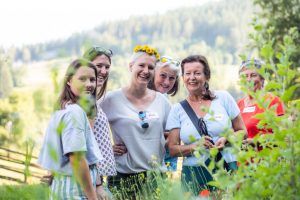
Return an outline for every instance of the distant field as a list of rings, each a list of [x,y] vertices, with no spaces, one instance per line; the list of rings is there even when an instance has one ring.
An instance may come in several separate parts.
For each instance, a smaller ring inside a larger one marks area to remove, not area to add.
[[[58,60],[46,61],[36,62],[30,63],[25,65],[26,69],[26,71],[22,81],[27,87],[37,87],[45,85],[50,86],[52,86],[51,70],[54,68],[57,68],[59,72],[59,78],[61,79],[66,70],[69,63],[69,60],[64,59],[62,60]]]
[[[60,60],[55,60],[30,63],[26,65],[26,73],[23,79],[24,84],[28,87],[34,88],[37,87],[44,86],[48,87],[52,87],[51,69],[55,68],[59,69],[59,80],[61,81],[67,67],[71,59],[64,59]],[[226,89],[232,87],[239,91],[237,82],[238,80],[238,67],[234,65],[217,65],[211,67],[212,72],[211,76],[210,87],[213,89]],[[124,71],[123,75],[127,75],[127,71],[128,71],[127,67],[121,66],[116,66],[112,65],[112,77],[121,78],[119,77],[113,76],[114,70]],[[112,82],[108,87],[115,90],[118,85],[113,83],[119,80],[113,80],[111,77],[110,81]],[[183,85],[181,82],[181,86]],[[112,85],[112,87],[109,86]]]

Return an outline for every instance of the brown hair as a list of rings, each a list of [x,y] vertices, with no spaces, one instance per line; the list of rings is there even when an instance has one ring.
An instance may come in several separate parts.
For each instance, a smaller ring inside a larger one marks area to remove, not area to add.
[[[64,109],[66,104],[69,102],[71,103],[75,103],[78,101],[79,97],[75,96],[75,95],[71,90],[70,86],[68,85],[68,81],[69,82],[80,67],[84,66],[92,68],[95,71],[96,79],[97,82],[97,71],[95,65],[87,60],[83,59],[77,59],[73,61],[72,61],[70,65],[68,66],[66,74],[64,80],[63,87],[62,91],[58,100],[58,103],[60,107],[60,109]],[[92,94],[92,98],[96,98],[96,88],[95,90]]]
[[[184,76],[184,65],[187,63],[191,63],[196,62],[201,63],[204,67],[203,72],[204,70],[204,74],[208,82],[210,80],[211,70],[210,72],[210,67],[207,60],[205,56],[199,55],[192,55],[183,59],[181,63],[182,76]],[[204,86],[205,87],[205,91],[203,95],[204,100],[212,100],[216,98],[216,97],[209,89],[209,85],[207,81]]]
[[[84,58],[91,62],[97,57],[103,55],[105,55],[108,59],[111,65],[111,58],[113,55],[113,54],[112,50],[103,48],[98,46],[93,46],[86,51],[83,56]],[[101,98],[104,94],[106,91],[108,79],[108,77],[104,82],[101,88],[97,94],[96,93],[97,100]],[[97,92],[97,89],[96,90]]]

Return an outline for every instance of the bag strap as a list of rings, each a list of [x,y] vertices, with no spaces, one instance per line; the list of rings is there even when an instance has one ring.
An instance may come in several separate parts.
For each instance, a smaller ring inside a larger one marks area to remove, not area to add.
[[[190,105],[187,100],[184,100],[180,102],[181,106],[182,106],[186,113],[189,117],[195,127],[200,135],[201,136],[203,136],[204,135],[201,130],[198,124],[198,120],[199,120],[196,114],[193,110],[191,106]]]
[[[180,102],[181,105],[189,117],[195,127],[200,135],[201,136],[205,135],[204,134],[201,130],[198,124],[198,120],[199,120],[196,114],[190,105],[187,100],[184,100]],[[219,150],[215,158],[215,162],[219,162],[222,158],[222,155]],[[227,164],[225,160],[224,161],[224,165]]]

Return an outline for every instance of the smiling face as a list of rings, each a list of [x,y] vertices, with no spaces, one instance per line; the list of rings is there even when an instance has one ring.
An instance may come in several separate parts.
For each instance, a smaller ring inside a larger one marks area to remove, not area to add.
[[[96,87],[96,75],[94,69],[89,67],[83,66],[82,66],[78,68],[76,72],[72,77],[67,83],[69,85],[72,92],[76,97],[79,97],[83,95],[92,95]]]
[[[140,84],[147,86],[152,77],[153,77],[154,73],[155,64],[156,60],[155,56],[149,56],[148,54],[144,53],[138,57],[133,61],[130,63],[129,68],[132,73],[132,81],[137,84]]]
[[[185,63],[183,67],[184,68],[183,77],[183,81],[186,87],[190,94],[201,94],[204,89],[204,85],[206,81],[208,81],[204,73],[204,67],[202,63],[198,62],[187,62],[189,63]]]
[[[109,58],[105,55],[103,54],[98,56],[91,62],[96,66],[97,70],[97,75],[98,73],[97,81],[97,87],[101,88],[105,82],[106,81],[107,81],[109,74],[111,64]]]
[[[245,68],[243,68],[240,72],[240,77],[245,79],[251,85],[249,89],[250,89],[255,92],[255,91],[259,90],[263,88],[264,80],[258,73],[255,69]]]
[[[156,70],[155,71],[154,81],[155,89],[161,93],[167,93],[174,87],[177,77],[177,73],[176,71],[171,69],[169,66],[164,66],[166,67],[162,67]]]

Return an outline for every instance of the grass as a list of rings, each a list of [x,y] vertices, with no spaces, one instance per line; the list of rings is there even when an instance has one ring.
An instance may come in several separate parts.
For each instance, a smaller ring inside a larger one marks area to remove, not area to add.
[[[0,186],[0,200],[41,200],[48,199],[49,190],[48,188],[50,187],[43,185],[39,184],[29,185],[23,184],[25,185],[4,185]]]

